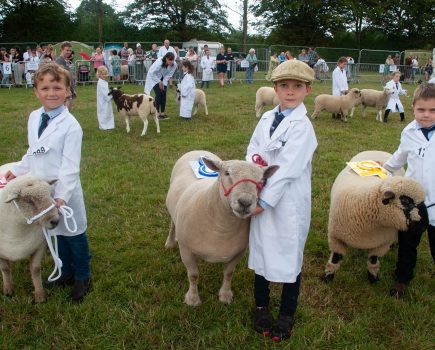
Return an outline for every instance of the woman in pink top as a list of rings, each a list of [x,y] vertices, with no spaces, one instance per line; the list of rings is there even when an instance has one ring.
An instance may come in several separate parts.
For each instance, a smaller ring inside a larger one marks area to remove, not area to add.
[[[100,47],[96,47],[96,52],[92,54],[91,62],[92,60],[93,62],[93,63],[95,74],[99,67],[104,65],[104,56]]]

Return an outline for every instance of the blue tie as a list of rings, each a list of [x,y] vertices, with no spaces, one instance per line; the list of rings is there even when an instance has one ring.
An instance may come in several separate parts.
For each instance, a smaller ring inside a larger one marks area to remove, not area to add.
[[[435,125],[431,126],[433,127],[423,128],[420,129],[427,140],[431,139],[429,138],[429,134],[431,131],[435,131]]]
[[[271,137],[276,129],[280,123],[285,117],[284,114],[280,113],[281,112],[276,112],[275,115],[275,117],[270,129],[270,137]]]
[[[42,113],[41,118],[41,123],[38,130],[38,138],[39,138],[48,125],[48,122],[50,118],[48,114],[46,113]]]

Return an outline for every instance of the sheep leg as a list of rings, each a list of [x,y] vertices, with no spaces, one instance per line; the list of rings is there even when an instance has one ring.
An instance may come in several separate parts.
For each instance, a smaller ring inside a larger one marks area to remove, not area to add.
[[[180,254],[181,258],[187,270],[188,277],[189,281],[189,289],[185,296],[184,302],[190,306],[197,306],[201,304],[201,301],[198,292],[198,288],[199,272],[196,258],[192,252],[187,248],[179,244]]]
[[[311,116],[312,121],[313,120],[317,117],[321,110],[317,109],[315,109],[315,110]]]
[[[389,242],[379,247],[369,250],[368,255],[367,265],[368,273],[368,279],[370,283],[375,283],[375,282],[379,281],[378,272],[379,274],[380,266],[380,262],[379,257],[381,257],[385,255],[389,250],[392,242]]]
[[[353,106],[351,112],[349,116],[352,117],[353,117],[355,109],[355,106]]]
[[[130,119],[128,115],[126,115],[125,118],[126,126],[126,130],[128,134],[130,131]]]
[[[160,129],[159,122],[158,114],[157,109],[155,113],[153,113],[153,118],[155,122],[157,131],[157,133],[160,133]]]
[[[365,117],[366,115],[366,106],[365,105],[361,105],[361,109],[362,117]]]
[[[327,282],[331,282],[334,278],[336,272],[339,269],[341,260],[342,260],[344,255],[336,252],[332,252],[330,257],[325,267],[325,272],[323,276],[322,275],[321,280],[327,283]]]
[[[257,102],[255,106],[256,116],[258,119],[261,115],[261,112],[264,106],[264,104],[260,102]]]
[[[224,271],[223,282],[221,287],[219,291],[219,299],[222,303],[229,304],[233,301],[233,293],[231,287],[232,276],[236,266],[240,261],[243,257],[246,251],[244,251],[235,257],[229,262],[224,265]]]
[[[205,115],[208,116],[208,108],[206,103],[204,103],[203,107],[204,105]]]
[[[170,228],[169,229],[169,233],[167,239],[165,243],[165,248],[173,248],[176,246],[175,233],[175,225],[173,221],[171,220]]]
[[[194,104],[192,115],[193,116],[195,116],[197,114],[198,108],[198,104]]]
[[[8,260],[0,259],[0,268],[2,273],[3,281],[3,293],[7,296],[11,296],[13,293],[13,286],[11,269],[11,265],[9,261]]]
[[[347,122],[347,113],[348,111],[347,110],[343,111],[345,110],[340,110],[340,114],[339,112],[342,121],[345,122]]]
[[[41,302],[45,301],[45,292],[43,288],[41,276],[41,263],[43,256],[45,252],[45,245],[42,245],[30,258],[30,271],[34,288],[35,302]]]
[[[377,112],[377,116],[376,120],[382,122],[382,109],[379,109]]]
[[[143,121],[144,125],[143,130],[141,134],[141,136],[144,136],[146,134],[149,122],[148,121],[147,117],[143,118],[141,118]]]

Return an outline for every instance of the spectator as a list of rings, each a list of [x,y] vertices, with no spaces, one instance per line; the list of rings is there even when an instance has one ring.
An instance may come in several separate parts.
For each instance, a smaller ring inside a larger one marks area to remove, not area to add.
[[[151,47],[151,50],[148,56],[147,57],[149,60],[150,58],[153,64],[156,60],[157,60],[159,51],[156,43],[153,43]]]
[[[280,63],[279,59],[278,58],[278,54],[276,51],[270,58],[268,73],[266,75],[266,80],[270,81],[272,72]]]
[[[322,81],[322,80],[326,78],[326,73],[329,71],[329,67],[326,62],[323,58],[319,56],[319,57],[315,65],[314,64],[315,75],[316,79],[320,80],[321,83]]]
[[[51,61],[55,61],[56,59],[56,57],[54,49],[52,44],[48,44],[46,48],[46,50],[45,54],[50,56]]]
[[[246,80],[248,84],[252,84],[254,75],[254,72],[258,62],[257,58],[255,54],[255,49],[251,48],[249,51],[249,53],[246,58],[249,64],[249,66],[246,70]]]
[[[141,47],[141,46],[140,42],[136,44],[135,57],[135,80],[140,82],[138,83],[141,84],[145,80],[144,77],[145,73],[144,68],[144,63],[145,55],[144,51]]]
[[[286,51],[285,56],[286,54],[286,59],[289,60],[293,60],[294,58],[291,53],[291,51]]]
[[[26,52],[23,53],[23,61],[30,61],[30,59],[32,56],[32,50],[30,46],[27,46],[26,48]]]
[[[308,54],[307,54],[305,49],[302,49],[299,55],[298,56],[298,60],[303,62],[307,64],[308,64],[309,60]]]
[[[400,57],[399,53],[396,53],[393,59],[394,63],[395,66],[396,64],[397,68],[398,70],[398,66],[400,65]]]
[[[414,56],[412,59],[411,63],[412,71],[412,82],[414,82],[416,75],[418,75],[420,67],[419,69],[419,67],[418,56]]]
[[[65,102],[65,105],[70,112],[72,109],[72,100],[75,94],[75,83],[74,64],[72,60],[72,44],[67,41],[61,43],[61,51],[60,56],[56,59],[56,63],[60,65],[67,70],[70,74],[70,94]]]
[[[224,79],[227,69],[227,62],[225,56],[225,48],[221,47],[219,53],[216,58],[216,62],[217,66],[216,66],[219,79],[219,83],[221,88],[225,87],[224,86]]]
[[[3,48],[1,49],[2,55],[2,60],[1,58],[2,64],[2,69],[3,77],[1,83],[2,86],[5,85],[11,84],[11,80],[9,79],[11,78],[11,74],[9,74],[5,73],[5,68],[4,70],[5,63],[11,62],[10,57],[11,56],[7,53],[5,48]]]
[[[36,52],[38,57],[41,62],[43,58],[44,57],[44,53],[42,48],[40,47],[42,46],[37,45],[36,48]]]
[[[204,83],[208,89],[209,87],[210,82],[213,78],[213,69],[212,71],[213,64],[213,60],[210,56],[209,48],[205,48],[204,55],[201,59],[202,77],[201,85],[201,89],[202,89],[204,85]]]
[[[424,68],[424,75],[425,81],[428,81],[430,78],[433,72],[433,63],[432,58],[429,58]]]
[[[180,74],[181,76],[183,75],[179,73],[181,72],[181,63],[180,65],[181,59],[179,53],[179,48],[178,46],[174,46],[175,56],[176,57],[175,59],[176,69],[174,73],[174,75],[169,81],[169,85],[171,89],[173,85],[173,80],[175,79],[177,85],[180,78]]]
[[[117,50],[113,50],[109,53],[111,53],[111,57],[110,57],[112,69],[112,73],[115,81],[119,81],[120,80],[121,66],[121,60],[117,53]]]
[[[128,64],[129,76],[129,80],[135,79],[134,78],[134,71],[135,57],[133,49],[129,48],[128,49]]]
[[[104,65],[104,55],[102,52],[101,47],[97,46],[96,51],[92,54],[91,61],[93,62],[94,72],[96,73],[99,67]]]
[[[177,54],[175,50],[171,45],[170,47],[170,41],[167,39],[164,40],[164,45],[161,47],[160,48],[158,52],[158,56],[159,58],[165,56],[167,52],[172,52],[174,55],[175,59],[177,59]]]
[[[194,68],[193,76],[196,77],[197,71],[198,60],[198,56],[196,52],[194,51],[193,47],[189,47],[188,51],[186,55],[185,59],[189,60]]]
[[[120,51],[121,61],[121,65],[127,65],[128,63],[128,55],[129,57],[128,50],[128,43],[126,42],[124,42],[124,46],[123,47]]]
[[[227,49],[227,53],[225,55],[225,59],[227,62],[227,83],[231,85],[232,83],[232,78],[234,69],[235,71],[235,66],[236,62],[235,58],[232,52],[232,48],[228,47]]]
[[[40,60],[37,54],[36,49],[32,49],[31,54],[31,56],[28,61],[29,62],[28,66],[26,63],[26,82],[28,86],[32,87],[33,85],[33,77],[35,72],[39,65]],[[32,63],[32,66],[30,66],[30,63]]]
[[[312,68],[313,68],[315,64],[316,64],[319,58],[319,56],[317,52],[311,46],[308,50],[308,65]]]
[[[385,83],[389,80],[390,68],[390,67],[394,65],[394,61],[392,58],[391,54],[387,56],[384,66],[384,70],[383,73],[384,77],[383,82]]]
[[[278,59],[279,63],[281,63],[287,60],[287,56],[285,52],[283,50],[280,54],[279,56],[278,54]]]
[[[355,71],[354,60],[351,56],[347,56],[349,57],[346,57],[347,61],[347,77],[349,81],[353,79]]]

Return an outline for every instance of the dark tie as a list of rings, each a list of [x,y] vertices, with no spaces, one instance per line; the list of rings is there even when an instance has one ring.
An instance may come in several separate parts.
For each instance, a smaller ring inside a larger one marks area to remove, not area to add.
[[[399,89],[398,82],[396,82],[396,89],[398,90]]]
[[[420,129],[427,140],[429,140],[429,134],[431,131],[435,131],[435,125],[431,126],[433,127],[423,128]]]
[[[284,118],[285,117],[284,114],[280,113],[281,112],[276,112],[275,115],[275,117],[270,129],[270,137],[271,137],[276,129],[280,123]]]
[[[40,137],[43,132],[46,128],[48,124],[48,122],[50,118],[48,114],[46,113],[42,113],[41,118],[41,123],[38,130],[38,138]]]

